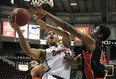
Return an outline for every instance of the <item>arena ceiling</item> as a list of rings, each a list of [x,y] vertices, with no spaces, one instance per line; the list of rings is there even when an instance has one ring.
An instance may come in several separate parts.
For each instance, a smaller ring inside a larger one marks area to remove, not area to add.
[[[53,0],[54,2],[54,7],[52,8],[48,6],[46,6],[47,9],[51,11],[62,12],[75,12],[73,13],[77,12],[79,13],[88,12],[105,12],[103,11],[107,12],[105,11],[110,12],[116,12],[116,0]],[[24,1],[26,0],[14,0],[15,2],[15,6],[20,7],[28,8]],[[3,5],[12,6],[11,1],[12,0],[0,0],[0,4]],[[71,5],[71,3],[76,3],[76,5]]]
[[[43,7],[50,12],[58,12],[73,13],[100,13],[102,17],[102,20],[107,21],[107,17],[109,13],[113,13],[116,14],[116,0],[53,0],[54,2],[54,7],[52,8],[48,5],[45,6],[45,4]],[[11,4],[11,1],[12,0],[0,0],[0,5],[10,6],[21,7],[29,9],[29,5],[28,7],[27,4],[26,5],[25,0],[13,0],[12,1],[14,1],[15,4]],[[76,5],[71,5],[71,3],[76,3]]]

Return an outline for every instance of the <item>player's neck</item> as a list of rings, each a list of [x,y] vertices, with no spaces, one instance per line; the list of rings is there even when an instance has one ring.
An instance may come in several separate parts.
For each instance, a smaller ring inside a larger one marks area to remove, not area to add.
[[[55,43],[51,43],[50,42],[49,47],[53,46],[57,46],[55,47],[59,46]]]

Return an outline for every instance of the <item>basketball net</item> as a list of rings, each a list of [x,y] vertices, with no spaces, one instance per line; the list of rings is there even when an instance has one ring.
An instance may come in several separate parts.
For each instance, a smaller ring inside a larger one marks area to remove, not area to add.
[[[43,5],[41,4],[49,4],[51,8],[52,7],[54,6],[53,0],[30,0],[30,4],[34,6],[35,7],[39,7]]]

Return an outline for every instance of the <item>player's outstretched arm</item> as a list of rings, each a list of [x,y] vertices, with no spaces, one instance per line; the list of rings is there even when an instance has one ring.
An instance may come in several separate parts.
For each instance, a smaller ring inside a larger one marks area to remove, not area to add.
[[[68,31],[69,32],[75,36],[82,40],[82,41],[89,51],[93,51],[95,48],[95,41],[92,37],[91,39],[91,36],[88,35],[83,33],[78,30],[76,30],[73,26],[59,18],[46,11],[41,8],[38,8],[36,11],[41,15],[42,15],[50,19],[60,27],[64,30]]]
[[[44,50],[31,48],[29,44],[24,37],[20,29],[20,27],[16,22],[16,16],[14,20],[11,19],[13,18],[10,18],[10,23],[12,27],[13,29],[14,27],[14,29],[18,34],[19,38],[19,42],[23,50],[26,54],[34,59],[37,59],[37,61],[39,57],[37,57],[41,54],[44,54],[41,52],[44,52]]]

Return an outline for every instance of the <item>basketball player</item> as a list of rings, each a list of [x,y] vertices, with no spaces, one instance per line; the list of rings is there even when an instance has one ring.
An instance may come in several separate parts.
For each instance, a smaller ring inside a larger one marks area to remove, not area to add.
[[[30,62],[29,63],[29,69],[27,70],[25,75],[23,79],[32,79],[32,77],[30,73],[31,73],[31,70],[39,64],[37,61],[33,60]]]
[[[31,74],[33,79],[36,77],[41,77],[41,75],[44,71],[43,77],[42,75],[42,79],[70,79],[70,65],[68,68],[67,65],[65,58],[67,59],[67,55],[71,55],[70,47],[71,45],[70,37],[68,33],[62,30],[51,26],[52,25],[47,24],[41,20],[37,19],[35,19],[40,26],[42,26],[39,28],[45,29],[52,30],[47,33],[47,39],[46,37],[47,43],[49,46],[49,48],[45,49],[39,49],[31,48],[29,44],[25,39],[19,27],[16,22],[16,16],[14,22],[11,17],[10,20],[11,25],[16,31],[18,33],[19,39],[20,44],[24,52],[29,56],[36,60],[40,61],[41,63],[41,64],[37,66],[32,69]],[[62,44],[59,44],[58,46],[58,36],[57,34],[61,35],[63,37],[62,40]]]
[[[105,75],[104,67],[105,67],[102,62],[101,59],[102,61],[104,56],[102,55],[104,54],[102,46],[102,41],[105,41],[110,35],[110,30],[107,26],[103,25],[99,25],[94,29],[90,35],[85,34],[76,29],[68,23],[53,15],[48,12],[47,12],[41,8],[38,8],[36,11],[39,13],[41,18],[44,17],[46,17],[50,19],[62,28],[62,29],[67,31],[77,37],[81,40],[82,40],[82,51],[81,55],[82,53],[83,69],[83,79],[104,79]]]

